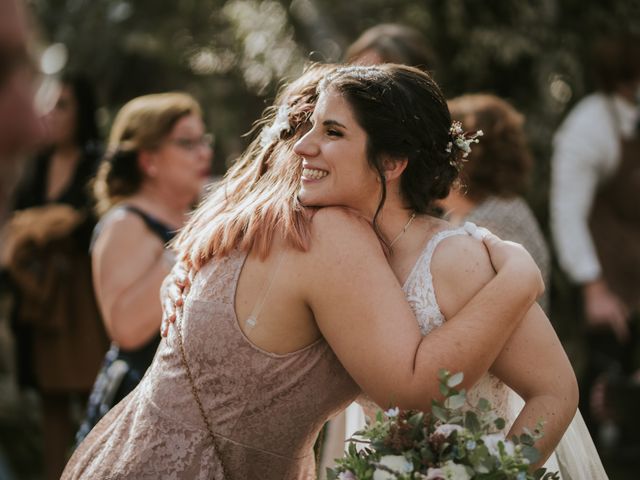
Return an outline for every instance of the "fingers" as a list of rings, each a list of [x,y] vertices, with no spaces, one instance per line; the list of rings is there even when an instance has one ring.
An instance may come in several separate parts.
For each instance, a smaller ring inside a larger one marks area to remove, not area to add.
[[[630,336],[628,322],[629,314],[629,310],[623,301],[613,293],[604,285],[593,284],[595,285],[585,287],[585,311],[587,320],[592,327],[597,328],[606,328],[610,329],[620,343],[626,343]]]
[[[628,341],[630,333],[629,332],[629,328],[626,321],[624,319],[620,320],[621,319],[616,318],[611,324],[613,331],[617,338],[620,343],[625,343]]]
[[[484,240],[488,235],[492,235],[490,231],[485,228],[478,226],[471,222],[466,222],[463,227],[465,231],[471,235],[474,238],[478,240]]]
[[[629,328],[627,321],[628,316],[626,309],[622,304],[618,304],[616,309],[613,310],[609,318],[609,323],[619,342],[624,343],[628,341],[630,335]]]
[[[170,327],[182,313],[184,305],[184,301],[190,290],[194,273],[192,269],[188,269],[184,263],[180,263],[175,266],[165,284],[163,290],[163,298],[162,302],[163,312],[163,317],[161,325],[161,335],[166,338]]]

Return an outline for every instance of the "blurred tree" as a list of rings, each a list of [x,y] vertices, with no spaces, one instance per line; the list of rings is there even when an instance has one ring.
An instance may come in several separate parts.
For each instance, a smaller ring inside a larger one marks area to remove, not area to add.
[[[69,52],[69,67],[87,72],[95,79],[107,107],[105,129],[114,110],[135,95],[181,88],[194,94],[204,105],[208,124],[218,139],[214,171],[221,174],[248,142],[243,137],[284,79],[299,74],[305,61],[339,61],[346,46],[368,27],[381,22],[405,23],[422,31],[439,57],[433,73],[449,97],[468,92],[491,92],[509,100],[527,116],[527,129],[537,160],[529,199],[543,226],[547,226],[547,208],[550,138],[566,111],[593,87],[587,70],[590,40],[609,31],[640,31],[640,0],[492,0],[422,0],[177,0],[169,3],[150,0],[31,0],[49,41],[65,43]],[[571,317],[571,309],[554,317]],[[570,331],[576,326],[565,322]]]

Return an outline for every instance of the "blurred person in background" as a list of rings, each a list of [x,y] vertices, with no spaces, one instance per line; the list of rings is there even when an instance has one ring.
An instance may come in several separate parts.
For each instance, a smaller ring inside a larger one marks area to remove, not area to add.
[[[449,108],[453,119],[462,123],[463,130],[470,131],[482,130],[483,135],[462,164],[460,182],[440,204],[449,220],[456,225],[469,221],[485,227],[501,238],[522,244],[531,254],[541,271],[548,288],[550,275],[550,254],[539,225],[530,207],[522,196],[528,187],[533,160],[523,129],[524,117],[505,100],[489,94],[468,94],[449,100]],[[538,302],[547,313],[549,305],[548,289]]]
[[[385,63],[394,63],[417,67],[427,71],[432,70],[435,64],[435,55],[423,34],[419,31],[409,26],[398,24],[379,24],[364,31],[347,49],[345,53],[345,63],[349,63],[361,65],[373,65]]]
[[[17,0],[0,0],[0,223],[4,217],[11,189],[15,183],[17,165],[20,153],[33,146],[42,137],[42,128],[40,120],[34,111],[34,71],[31,58],[28,51],[28,34],[25,15],[21,2]]]
[[[77,426],[78,409],[82,409],[108,344],[93,295],[88,250],[90,235],[95,222],[86,185],[94,175],[99,155],[99,137],[95,118],[96,104],[92,86],[84,76],[68,74],[62,77],[55,107],[44,118],[46,132],[45,147],[27,167],[15,194],[13,215],[7,225],[2,257],[13,299],[12,322],[16,340],[18,380],[22,389],[38,391],[42,402],[43,438],[45,477],[51,479],[59,477]]]
[[[640,138],[638,134],[640,79],[640,40],[639,36],[619,35],[602,39],[595,43],[593,61],[598,90],[577,103],[557,131],[553,145],[551,195],[551,217],[553,237],[561,266],[581,291],[587,342],[586,369],[581,378],[581,407],[593,432],[600,431],[601,446],[612,447],[620,440],[620,429],[637,432],[639,425],[636,405],[617,408],[611,402],[624,401],[635,389],[627,389],[626,394],[608,396],[609,412],[602,409],[602,392],[608,387],[622,386],[639,365],[636,352],[638,345],[638,315],[640,303],[640,188]],[[597,413],[589,408],[590,400]],[[638,433],[633,437],[638,444]]]
[[[34,146],[42,136],[42,127],[34,107],[34,72],[28,46],[29,40],[26,18],[22,3],[18,0],[0,0],[0,228],[8,211],[8,201],[17,179],[21,154]],[[0,271],[0,478],[11,480],[15,478],[30,478],[33,468],[32,455],[37,449],[33,444],[27,446],[23,436],[27,427],[23,421],[23,403],[15,379],[15,364],[13,356],[13,339],[9,327],[11,300],[4,285],[5,279]],[[0,248],[3,241],[0,234]]]
[[[102,161],[93,188],[100,220],[95,230],[91,253],[95,290],[106,329],[112,342],[91,394],[87,415],[77,435],[79,444],[106,412],[135,388],[150,365],[160,341],[160,327],[162,315],[159,290],[163,280],[174,264],[173,254],[164,247],[182,226],[190,209],[199,196],[210,173],[212,155],[211,136],[205,132],[200,105],[190,96],[183,93],[167,93],[142,96],[130,101],[119,112],[112,127],[106,156]]]

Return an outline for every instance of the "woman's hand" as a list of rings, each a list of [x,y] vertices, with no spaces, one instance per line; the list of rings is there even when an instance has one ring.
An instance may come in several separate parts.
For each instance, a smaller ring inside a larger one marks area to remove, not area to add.
[[[182,309],[184,304],[184,299],[189,292],[191,286],[192,272],[186,262],[181,261],[176,263],[169,274],[162,283],[161,290],[161,295],[163,314],[161,329],[161,335],[166,338],[170,325],[175,322],[178,315],[182,313]]]
[[[471,233],[474,237],[482,239],[487,249],[493,266],[496,271],[506,273],[521,281],[525,281],[530,287],[535,294],[536,299],[540,297],[545,290],[545,286],[540,270],[527,250],[521,245],[517,243],[502,240],[485,229],[476,227],[476,231]]]

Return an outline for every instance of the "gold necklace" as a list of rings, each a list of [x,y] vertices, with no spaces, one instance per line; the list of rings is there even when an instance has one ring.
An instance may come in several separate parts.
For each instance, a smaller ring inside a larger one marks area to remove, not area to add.
[[[398,235],[393,239],[389,245],[389,248],[393,247],[394,244],[400,239],[410,226],[413,221],[416,217],[416,212],[413,212],[411,216]]]

